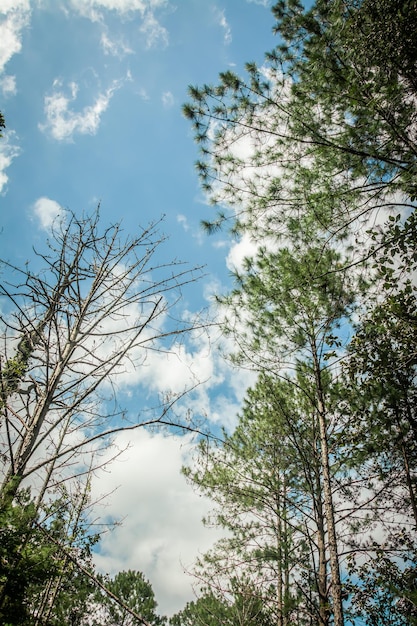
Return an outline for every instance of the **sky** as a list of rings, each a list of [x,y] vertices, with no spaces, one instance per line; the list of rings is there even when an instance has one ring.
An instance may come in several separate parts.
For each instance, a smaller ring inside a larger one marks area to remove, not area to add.
[[[224,232],[210,238],[201,231],[200,222],[214,214],[199,186],[194,164],[198,155],[189,122],[182,117],[181,106],[187,99],[187,86],[215,82],[219,72],[229,69],[242,73],[246,61],[262,63],[264,54],[273,47],[271,2],[259,0],[9,0],[0,0],[0,108],[8,126],[0,143],[0,257],[18,266],[33,262],[33,248],[42,250],[55,217],[66,208],[78,215],[93,210],[99,202],[102,225],[120,221],[128,234],[164,216],[160,231],[168,237],[161,253],[167,259],[179,258],[192,266],[204,264],[204,277],[184,290],[183,312],[194,312],[211,305],[212,295],[230,288],[230,271],[249,250],[250,242],[233,240]],[[219,531],[204,528],[201,520],[212,505],[193,491],[179,471],[193,454],[191,437],[138,430],[120,435],[116,443],[125,452],[93,481],[92,496],[94,502],[107,494],[96,515],[123,522],[104,536],[94,560],[101,571],[113,574],[124,569],[142,570],[153,586],[161,614],[171,615],[193,598],[191,568],[193,560],[219,537]],[[177,360],[152,360],[147,376],[149,388],[154,394],[181,390],[191,374],[204,382],[192,398],[183,398],[183,411],[190,407],[208,420],[208,426],[232,428],[246,388],[253,380],[248,372],[232,370],[217,351],[216,338],[202,335],[183,345]],[[123,388],[130,410],[140,402],[135,376]]]

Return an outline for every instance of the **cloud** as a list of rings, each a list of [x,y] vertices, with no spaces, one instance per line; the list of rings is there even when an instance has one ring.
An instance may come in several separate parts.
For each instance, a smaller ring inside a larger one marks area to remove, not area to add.
[[[145,37],[146,46],[148,49],[156,47],[159,43],[163,47],[167,46],[169,41],[168,30],[158,22],[153,13],[149,11],[145,15],[141,26],[139,30]]]
[[[170,321],[172,314],[167,306],[142,333],[140,343],[133,347],[108,379],[108,385],[118,389],[121,404],[128,399],[128,404],[136,398],[147,399],[150,416],[154,414],[151,407],[155,405],[155,398],[178,398],[173,407],[176,423],[185,423],[207,421],[206,427],[221,423],[230,427],[234,424],[241,397],[245,390],[242,375],[222,357],[221,334],[215,323],[216,311],[209,312],[209,325],[203,318],[200,328],[184,335],[176,333]],[[83,357],[85,368],[93,367],[96,358],[107,362],[117,348],[121,331],[125,337],[130,337],[130,330],[144,314],[139,305],[131,303],[119,311],[118,317],[107,316],[100,324],[101,339],[93,337],[85,342],[84,348],[91,357],[88,361]],[[184,323],[192,325],[196,315],[183,310]],[[219,398],[228,397],[228,410],[224,412],[219,409]],[[213,293],[206,292],[205,296],[213,307]],[[135,415],[134,420],[143,419]],[[232,351],[230,345],[226,351]],[[190,391],[184,395],[185,389]],[[155,279],[150,275],[149,280]]]
[[[147,48],[152,48],[160,44],[164,47],[168,44],[168,30],[160,24],[155,16],[155,10],[168,5],[167,0],[71,0],[71,6],[81,15],[93,21],[100,22],[104,22],[105,11],[113,11],[123,16],[135,13],[139,13],[142,19],[142,23],[139,29],[142,34],[145,35],[145,43]]]
[[[16,83],[15,76],[7,75],[1,78],[0,79],[0,88],[2,91],[4,97],[12,96],[16,94]]]
[[[233,272],[237,270],[241,272],[244,268],[244,260],[255,256],[259,248],[259,244],[252,239],[249,233],[245,232],[240,239],[239,242],[233,245],[230,250],[226,260],[226,264],[229,270]]]
[[[75,82],[69,84],[69,95],[65,95],[62,89],[62,83],[57,80],[54,83],[55,91],[50,95],[46,96],[44,102],[44,107],[46,118],[46,124],[39,124],[39,127],[42,131],[50,133],[54,139],[61,141],[66,140],[71,141],[75,134],[88,134],[93,135],[97,133],[100,123],[102,114],[107,110],[110,101],[114,93],[120,86],[120,81],[114,81],[112,85],[105,92],[98,95],[92,105],[86,106],[79,112],[75,112],[70,109],[70,104],[77,100],[78,86]]]
[[[136,93],[142,100],[147,101],[151,98],[145,88],[142,87],[138,89]]]
[[[101,539],[99,554],[94,554],[94,561],[101,571],[114,574],[121,570],[132,569],[142,571],[152,584],[156,597],[160,614],[170,614],[183,608],[186,602],[193,598],[192,587],[193,580],[183,569],[189,569],[200,551],[206,551],[220,535],[220,531],[205,528],[201,520],[213,506],[209,500],[198,496],[180,473],[181,467],[189,461],[193,448],[190,437],[168,436],[161,434],[152,434],[142,428],[132,433],[121,433],[115,443],[122,448],[130,447],[124,453],[92,482],[92,500],[99,499],[103,492],[103,484],[107,493],[114,492],[106,499],[105,518],[116,520],[124,518],[123,523]]]
[[[29,24],[30,16],[30,4],[29,0],[3,0],[0,4],[0,74],[4,71],[5,66],[15,53],[19,53],[22,47],[22,33],[24,28]]]
[[[0,193],[4,193],[2,192],[8,181],[8,176],[5,171],[10,166],[12,162],[20,153],[20,149],[16,142],[16,134],[12,131],[4,133],[0,143]]]
[[[169,91],[162,93],[162,101],[163,105],[165,108],[169,108],[173,106],[174,104],[174,99],[173,94]]]
[[[116,57],[120,59],[124,57],[129,54],[133,54],[133,51],[122,39],[116,40],[109,37],[106,32],[103,32],[100,41],[104,54]]]
[[[138,12],[143,15],[147,10],[153,10],[167,5],[167,0],[70,0],[71,6],[78,12],[84,16],[95,20],[102,19],[103,15],[103,11],[113,11],[123,15],[129,13]]]
[[[152,584],[159,606],[160,614],[171,614],[183,608],[186,602],[193,599],[192,585],[196,582],[189,574],[195,559],[210,548],[224,533],[221,529],[205,528],[201,521],[214,506],[210,500],[197,494],[185,480],[180,471],[182,466],[190,464],[195,450],[194,436],[189,434],[182,436],[153,432],[140,428],[134,431],[117,434],[114,443],[123,453],[92,481],[92,501],[100,501],[103,495],[110,494],[105,500],[102,521],[123,521],[114,531],[104,535],[94,560],[99,570],[113,575],[122,570],[133,569],[142,571]],[[188,412],[208,417],[203,429],[223,427],[230,431],[236,426],[237,415],[247,387],[253,383],[256,375],[252,372],[244,372],[230,366],[217,349],[213,349],[212,342],[217,348],[217,341],[213,331],[210,338],[207,333],[195,334],[188,347],[176,345],[176,355],[152,352],[148,355],[143,369],[146,380],[141,382],[148,391],[156,390],[162,393],[168,389],[181,389],[190,376],[190,367],[196,377],[207,380],[191,394],[184,396],[174,408],[179,419]],[[114,449],[106,453],[110,462]],[[101,514],[96,508],[94,515]]]
[[[178,214],[177,217],[177,222],[182,225],[183,229],[187,232],[188,231],[190,227],[186,216],[182,214]]]
[[[184,232],[190,232],[191,236],[197,243],[197,244],[201,246],[207,243],[207,238],[201,227],[201,224],[199,223],[196,225],[195,223],[191,224],[185,215],[179,214],[176,219],[178,223],[182,226]],[[213,243],[213,247],[216,247],[217,242]]]
[[[272,1],[274,0],[246,0],[249,4],[254,3],[252,4],[256,4],[266,7],[264,8],[268,8],[272,6]]]
[[[61,206],[55,201],[49,198],[45,197],[40,197],[33,205],[32,209],[35,216],[38,220],[42,229],[46,230],[50,229],[54,222],[58,217],[62,216],[63,210]]]
[[[216,15],[216,16],[218,23],[224,31],[224,43],[227,45],[231,43],[232,39],[232,34],[231,29],[229,25],[225,16],[225,10],[221,10],[215,9]]]

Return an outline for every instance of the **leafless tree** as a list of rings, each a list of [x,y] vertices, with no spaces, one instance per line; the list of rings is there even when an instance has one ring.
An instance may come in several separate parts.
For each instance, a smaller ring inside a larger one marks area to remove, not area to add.
[[[88,456],[111,444],[111,437],[119,431],[151,424],[172,424],[170,409],[179,396],[172,395],[160,405],[157,412],[143,414],[128,420],[117,399],[116,384],[124,383],[129,375],[139,376],[151,351],[167,351],[184,335],[204,325],[199,319],[185,321],[173,318],[174,307],[178,302],[184,285],[197,279],[200,268],[191,269],[180,261],[158,262],[156,253],[165,239],[158,231],[158,223],[154,223],[135,236],[124,236],[120,223],[101,229],[98,211],[81,219],[70,213],[54,225],[46,253],[35,252],[42,269],[19,269],[5,262],[5,273],[8,278],[0,287],[0,294],[3,298],[1,371],[0,384],[2,494],[13,498],[22,481],[30,476],[43,490],[57,481],[81,472],[83,467],[89,467]]]

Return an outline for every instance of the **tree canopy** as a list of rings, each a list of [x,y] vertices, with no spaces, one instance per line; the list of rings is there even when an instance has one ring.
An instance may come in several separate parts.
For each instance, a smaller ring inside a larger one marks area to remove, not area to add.
[[[224,312],[224,330],[232,339],[234,363],[257,371],[258,383],[249,391],[235,432],[217,449],[205,443],[186,474],[198,489],[211,496],[218,506],[213,520],[232,534],[198,562],[196,574],[217,592],[236,565],[255,571],[252,582],[265,600],[265,570],[270,569],[270,593],[278,599],[278,624],[342,624],[359,616],[367,623],[413,623],[415,606],[413,561],[416,547],[415,430],[416,352],[415,348],[416,248],[415,215],[417,45],[416,39],[417,3],[379,0],[317,0],[306,7],[300,0],[280,0],[272,8],[278,42],[261,67],[248,62],[244,78],[229,70],[220,73],[217,85],[191,86],[184,114],[191,121],[201,155],[196,167],[205,192],[217,209],[217,217],[203,221],[209,232],[227,226],[235,237],[250,237],[256,252],[234,271],[235,289],[218,300]],[[279,493],[275,522],[266,516],[273,493]],[[270,487],[275,480],[282,486],[277,491]],[[263,446],[255,451],[260,432]],[[371,594],[382,599],[379,609]],[[279,538],[271,542],[274,528]]]

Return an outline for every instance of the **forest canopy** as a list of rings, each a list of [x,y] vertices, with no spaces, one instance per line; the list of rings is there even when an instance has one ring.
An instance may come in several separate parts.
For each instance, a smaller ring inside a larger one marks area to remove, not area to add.
[[[218,84],[190,88],[184,114],[191,121],[202,156],[196,165],[203,188],[217,209],[217,216],[203,223],[209,232],[226,227],[237,237],[249,236],[257,249],[235,272],[235,289],[218,300],[224,311],[224,331],[234,340],[233,362],[258,373],[257,383],[248,391],[236,430],[220,444],[202,443],[194,464],[184,470],[190,481],[217,504],[210,522],[227,529],[227,537],[199,560],[195,570],[203,593],[231,599],[239,585],[245,597],[258,598],[273,624],[336,624],[410,624],[416,621],[416,403],[416,177],[417,11],[416,2],[318,0],[306,8],[297,0],[282,0],[273,7],[278,46],[266,55],[264,66],[248,63],[243,77],[228,70],[220,74]]]

